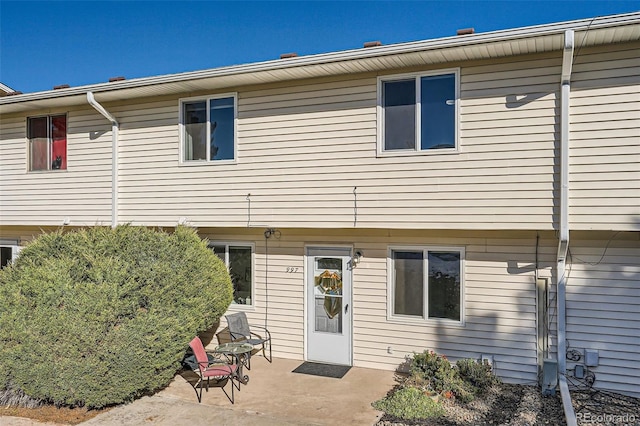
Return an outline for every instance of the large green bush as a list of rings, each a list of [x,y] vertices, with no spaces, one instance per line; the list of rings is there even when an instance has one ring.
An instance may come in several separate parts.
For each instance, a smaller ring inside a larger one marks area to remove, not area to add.
[[[43,235],[23,249],[15,264],[0,271],[0,382],[0,388],[10,386],[30,396],[60,405],[77,405],[95,408],[124,402],[167,385],[177,370],[190,340],[198,333],[211,327],[227,309],[232,299],[232,286],[226,267],[191,228],[179,227],[171,233],[130,226],[121,226],[114,229],[98,227],[72,232],[57,232]]]

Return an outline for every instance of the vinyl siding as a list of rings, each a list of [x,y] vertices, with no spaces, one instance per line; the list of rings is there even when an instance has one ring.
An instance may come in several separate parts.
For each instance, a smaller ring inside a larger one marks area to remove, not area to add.
[[[352,227],[379,228],[496,229],[552,229],[555,221],[553,205],[555,110],[558,86],[559,55],[547,55],[508,62],[470,64],[461,68],[460,153],[449,155],[436,153],[408,156],[376,156],[376,76],[348,77],[294,82],[238,90],[238,158],[236,164],[179,165],[178,99],[109,107],[121,122],[120,221],[144,224],[174,225],[180,217],[186,217],[199,226],[244,226],[248,223],[277,226],[336,228]]]
[[[235,164],[179,164],[178,97],[152,98],[105,106],[121,121],[119,171],[119,222],[173,227],[183,216],[197,226],[228,226],[265,225],[308,228],[491,229],[532,229],[549,230],[557,228],[557,163],[560,54],[553,53],[460,64],[459,152],[393,156],[376,154],[376,75],[367,74],[225,89],[238,92],[238,157]],[[570,214],[574,229],[638,229],[639,204],[640,120],[637,44],[624,44],[614,48],[586,49],[576,57],[571,99],[571,139]],[[110,124],[91,109],[72,108],[69,112],[69,166],[66,172],[26,173],[26,117],[2,117],[1,217],[4,224],[60,224],[66,216],[75,224],[110,223]],[[189,93],[184,96],[214,94]]]
[[[274,355],[283,358],[304,359],[304,248],[316,244],[352,245],[365,254],[361,262],[353,272],[353,356],[355,366],[393,370],[399,368],[407,355],[429,349],[442,353],[454,360],[461,358],[479,358],[483,354],[493,354],[497,373],[508,382],[535,382],[537,377],[535,269],[536,234],[531,232],[515,233],[470,233],[451,232],[439,233],[424,231],[325,231],[282,229],[280,239],[271,238],[267,255],[261,231],[202,229],[202,233],[212,240],[256,242],[256,276],[257,289],[254,307],[247,312],[250,322],[264,326],[266,297],[265,286],[265,259],[268,255],[268,327],[272,335]],[[387,282],[387,256],[389,247],[398,245],[452,246],[465,248],[466,254],[464,274],[465,286],[465,308],[464,325],[449,325],[432,321],[414,323],[387,318],[388,287]],[[550,276],[555,254],[555,240],[552,234],[540,239],[539,262],[541,276]],[[296,273],[285,273],[288,266],[300,268]],[[221,328],[227,326],[223,319]],[[386,352],[390,346],[393,354]]]
[[[615,230],[640,230],[640,109],[640,44],[634,44],[585,50],[576,57],[572,80],[570,119],[570,219],[572,229]]]
[[[65,218],[69,219],[72,225],[81,225],[111,224],[111,125],[100,116],[85,109],[74,109],[66,111],[47,112],[51,114],[67,114],[67,170],[39,172],[28,172],[28,142],[26,137],[27,117],[2,117],[0,124],[0,221],[3,225],[62,225]]]
[[[640,397],[638,386],[640,382],[640,361],[637,356],[640,351],[640,336],[639,332],[640,316],[640,241],[637,234],[611,233],[602,239],[584,233],[571,241],[570,273],[567,283],[567,339],[569,343],[569,349],[576,349],[583,353],[584,349],[599,350],[599,366],[588,369],[595,373],[596,379],[594,387],[616,391]],[[568,363],[567,367],[571,369],[576,364]]]

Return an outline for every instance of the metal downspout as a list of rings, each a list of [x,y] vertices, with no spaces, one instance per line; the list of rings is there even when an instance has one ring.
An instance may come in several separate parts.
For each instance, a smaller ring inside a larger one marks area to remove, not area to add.
[[[93,94],[90,90],[87,94],[87,101],[92,107],[112,123],[112,210],[111,208],[112,221],[111,225],[114,229],[118,224],[118,136],[119,124],[115,117],[111,114],[100,104],[95,99]]]
[[[558,360],[558,380],[567,426],[577,425],[576,415],[572,405],[566,377],[566,263],[569,241],[569,218],[568,209],[569,189],[568,185],[569,179],[569,120],[570,82],[573,62],[574,44],[574,30],[566,30],[565,35],[562,68],[561,87],[560,118],[560,206],[559,231],[559,241],[557,255],[557,328],[558,350],[557,356]]]

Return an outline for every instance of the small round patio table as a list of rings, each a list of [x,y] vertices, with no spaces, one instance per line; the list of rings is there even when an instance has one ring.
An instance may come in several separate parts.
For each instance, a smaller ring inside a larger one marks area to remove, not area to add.
[[[242,384],[247,384],[249,380],[249,376],[243,374],[243,367],[245,366],[249,359],[253,350],[253,345],[247,343],[237,342],[231,342],[219,345],[214,350],[214,352],[228,355],[232,355],[235,357],[238,368],[237,374],[239,379]]]

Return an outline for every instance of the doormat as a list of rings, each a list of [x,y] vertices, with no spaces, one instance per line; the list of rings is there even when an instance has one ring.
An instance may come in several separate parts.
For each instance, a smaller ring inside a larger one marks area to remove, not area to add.
[[[339,365],[327,364],[311,362],[304,362],[299,366],[291,372],[297,373],[306,374],[325,377],[337,378],[341,378],[350,370],[351,366]]]

